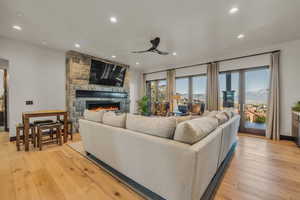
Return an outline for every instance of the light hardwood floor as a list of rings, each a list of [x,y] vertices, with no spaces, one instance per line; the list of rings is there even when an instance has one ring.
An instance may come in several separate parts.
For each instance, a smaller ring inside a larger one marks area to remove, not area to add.
[[[8,142],[8,133],[0,133],[0,199],[7,200],[94,200],[130,200],[143,199],[124,185],[71,149],[67,145],[59,146],[50,146],[41,151],[17,152],[14,143]],[[232,199],[243,200],[255,200],[300,199],[300,150],[294,143],[287,141],[274,142],[257,137],[240,134],[238,147],[230,164],[214,199],[219,199],[228,200]],[[75,140],[80,140],[80,136],[76,133]]]

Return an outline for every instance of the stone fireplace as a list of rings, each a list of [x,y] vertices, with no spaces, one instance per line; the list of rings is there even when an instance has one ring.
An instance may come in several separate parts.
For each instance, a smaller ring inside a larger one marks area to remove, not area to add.
[[[78,131],[78,119],[82,117],[85,109],[95,110],[98,109],[113,110],[117,110],[121,112],[129,112],[130,99],[129,94],[130,94],[129,83],[130,72],[131,71],[127,70],[123,87],[116,87],[99,85],[89,84],[89,77],[90,73],[91,59],[93,59],[111,63],[111,61],[105,60],[98,58],[73,51],[69,51],[66,56],[66,75],[67,79],[66,84],[66,103],[69,116],[72,121],[74,125],[74,131]],[[119,63],[114,63],[128,68],[130,67]]]

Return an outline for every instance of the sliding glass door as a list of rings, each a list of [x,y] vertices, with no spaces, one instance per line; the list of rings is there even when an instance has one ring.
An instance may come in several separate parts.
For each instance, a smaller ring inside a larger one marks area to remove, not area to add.
[[[241,104],[241,131],[246,132],[254,133],[263,134],[265,133],[266,125],[266,121],[268,105],[269,81],[269,70],[266,66],[262,68],[252,69],[242,71],[241,74],[242,79],[241,83],[241,87],[243,91],[242,97],[240,102]]]
[[[259,134],[264,134],[266,127],[266,118],[268,106],[269,80],[269,71],[268,67],[258,67],[260,68],[247,69],[232,71],[222,72],[219,74],[220,94],[220,108],[223,109],[227,107],[233,108],[240,113],[241,117],[240,131],[243,132]]]

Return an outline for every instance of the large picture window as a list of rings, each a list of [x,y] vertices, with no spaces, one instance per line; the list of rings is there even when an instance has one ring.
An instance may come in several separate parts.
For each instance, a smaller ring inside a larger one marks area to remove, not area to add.
[[[163,103],[167,101],[167,81],[165,80],[160,80],[158,81],[157,82],[157,101],[161,103],[163,102]]]
[[[147,81],[147,95],[150,99],[150,104],[149,104],[151,112],[151,113],[156,114],[165,114],[167,111],[167,81],[165,80],[150,80],[152,81]]]
[[[188,105],[189,101],[189,78],[177,78],[176,81],[175,85],[176,89],[176,96],[178,96],[178,105]]]
[[[207,77],[204,75],[200,76],[196,76],[192,77],[192,89],[193,87],[192,93],[193,91],[192,98],[192,103],[205,103],[206,101],[206,93]]]
[[[198,113],[203,112],[205,108],[206,98],[206,84],[207,80],[206,75],[199,75],[195,76],[191,76],[179,78],[176,78],[176,96],[178,107],[179,112],[189,111],[193,113]]]
[[[223,72],[219,74],[219,98],[220,108],[221,110],[225,108],[223,107],[230,107],[238,109],[239,107],[239,72],[235,71],[236,72]]]

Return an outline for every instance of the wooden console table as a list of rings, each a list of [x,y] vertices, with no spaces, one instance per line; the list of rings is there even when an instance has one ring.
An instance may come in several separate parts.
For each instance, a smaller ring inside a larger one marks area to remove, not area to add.
[[[296,138],[295,139],[295,141],[300,148],[300,112],[298,112],[292,111],[292,137]]]
[[[41,117],[43,117],[56,116],[58,120],[61,117],[59,116],[63,116],[64,120],[64,142],[67,142],[67,137],[68,123],[67,125],[68,119],[68,112],[63,110],[42,110],[40,111],[23,112],[22,114],[22,118],[24,126],[25,147],[25,151],[29,151],[29,134],[30,118]]]

